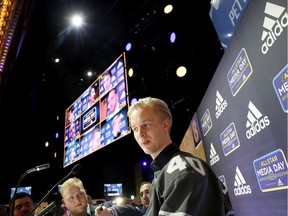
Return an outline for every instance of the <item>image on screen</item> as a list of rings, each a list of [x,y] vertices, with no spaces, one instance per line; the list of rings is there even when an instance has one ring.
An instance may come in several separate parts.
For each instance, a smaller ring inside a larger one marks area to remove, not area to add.
[[[65,167],[89,155],[123,137],[131,132],[129,129],[128,122],[127,112],[129,105],[127,78],[125,53],[123,53],[78,97],[66,110],[65,113],[64,145],[63,166]]]
[[[122,183],[105,183],[104,186],[104,196],[106,197],[110,197],[121,196],[122,194]]]
[[[32,191],[32,187],[31,186],[28,186],[24,187],[18,187],[17,189],[17,193],[23,192],[27,193],[31,195]],[[12,198],[13,197],[15,193],[15,189],[17,188],[13,187],[11,189],[10,198]]]

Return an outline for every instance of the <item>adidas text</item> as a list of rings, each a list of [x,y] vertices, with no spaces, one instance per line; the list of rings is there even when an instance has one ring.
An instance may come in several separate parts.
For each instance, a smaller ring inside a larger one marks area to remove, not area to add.
[[[227,101],[225,100],[218,108],[218,109],[215,115],[216,119],[218,119],[227,106]]]
[[[245,185],[241,185],[236,188],[234,188],[234,192],[235,196],[237,196],[251,194],[252,191],[251,190],[250,185],[246,185],[244,186]]]
[[[219,155],[215,155],[214,157],[210,159],[210,165],[212,166],[213,165],[220,160]]]
[[[264,43],[261,48],[262,53],[265,54],[269,51],[269,48],[273,46],[274,43],[281,34],[283,32],[283,28],[287,27],[288,23],[288,16],[287,12],[281,17],[280,21],[278,20],[275,22],[277,23],[272,31],[270,31],[266,39],[266,41],[264,41]]]
[[[246,132],[246,137],[249,139],[254,136],[271,123],[270,122],[270,121],[268,117],[266,115],[265,117],[258,121],[249,128]]]

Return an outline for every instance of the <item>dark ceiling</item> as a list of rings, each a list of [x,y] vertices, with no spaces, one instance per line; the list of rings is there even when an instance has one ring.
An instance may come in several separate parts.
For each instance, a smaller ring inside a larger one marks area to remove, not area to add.
[[[164,99],[170,106],[174,119],[172,134],[173,140],[179,145],[187,129],[194,113],[197,109],[221,58],[224,54],[209,16],[210,0],[192,1],[172,1],[174,8],[171,14],[164,15],[162,6],[169,1],[141,0],[133,1],[111,0],[43,0],[36,1],[31,13],[28,28],[19,52],[11,68],[7,72],[7,78],[1,93],[1,145],[2,151],[1,164],[5,165],[2,176],[3,181],[1,191],[5,191],[4,196],[0,197],[0,203],[7,202],[7,194],[23,172],[31,167],[48,162],[60,169],[58,177],[55,173],[55,180],[63,177],[69,170],[61,171],[63,150],[64,118],[65,110],[124,50],[124,46],[128,39],[133,41],[135,45],[131,52],[126,52],[127,68],[133,67],[136,75],[128,80],[129,97],[136,97],[152,96]],[[128,157],[132,156],[139,159],[138,153],[143,156],[141,150],[130,135],[122,141],[127,143],[125,148],[130,150],[120,150]],[[80,29],[69,28],[68,17],[73,13],[78,11],[85,16],[85,26]],[[105,159],[105,163],[113,164],[113,153],[118,147],[114,143],[103,149],[101,155],[109,155],[110,162]],[[186,66],[188,71],[186,76],[182,78],[176,77],[175,70],[180,65]],[[94,162],[89,155],[89,159],[83,159],[83,164],[91,162],[91,166],[99,167],[99,161]],[[169,36],[170,32],[176,32],[177,36],[174,44],[169,44]],[[85,74],[89,70],[93,71],[93,77],[88,78]],[[47,139],[50,143],[50,148],[44,148],[44,143]],[[57,65],[53,61],[56,56],[62,60]],[[51,178],[47,188],[57,182]],[[53,159],[54,151],[58,152],[58,159]],[[55,139],[55,132],[60,133],[60,139]],[[41,181],[47,178],[43,172]],[[106,174],[102,170],[101,177]],[[9,159],[3,159],[5,154]],[[134,146],[130,148],[131,141]],[[122,158],[123,163],[127,160]]]

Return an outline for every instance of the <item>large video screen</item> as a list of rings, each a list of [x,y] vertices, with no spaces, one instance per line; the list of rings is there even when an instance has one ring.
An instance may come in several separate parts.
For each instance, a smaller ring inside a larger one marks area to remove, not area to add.
[[[17,193],[23,192],[27,193],[31,195],[32,191],[32,186],[27,186],[25,187],[18,187],[17,189]],[[17,188],[13,187],[11,189],[10,198],[12,198],[15,194],[15,189]]]
[[[72,105],[67,108],[65,114],[64,158],[63,166],[65,167],[92,153],[130,133],[128,122],[127,111],[129,104],[127,81],[126,60],[124,52],[76,99]]]
[[[105,198],[110,197],[121,196],[122,194],[123,189],[122,188],[122,183],[115,183],[109,184],[111,183],[105,183],[104,186],[104,194]]]

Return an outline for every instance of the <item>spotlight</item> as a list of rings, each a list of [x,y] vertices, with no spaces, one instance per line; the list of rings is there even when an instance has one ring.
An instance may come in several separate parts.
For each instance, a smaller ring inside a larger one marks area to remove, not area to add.
[[[178,77],[182,77],[186,75],[187,71],[186,67],[185,66],[181,66],[177,68],[179,69],[176,70],[176,73]]]
[[[176,33],[174,32],[173,31],[170,35],[170,42],[173,43],[175,42],[176,38]]]
[[[134,72],[133,68],[130,68],[128,71],[128,76],[131,77],[133,76]]]
[[[137,99],[136,98],[132,98],[131,103],[130,101],[130,105],[132,105],[137,102]]]
[[[166,14],[170,13],[173,9],[173,6],[170,4],[169,4],[165,6],[164,9],[164,13]]]
[[[132,47],[132,45],[129,41],[129,43],[127,43],[125,49],[127,50],[125,51],[130,51]]]

